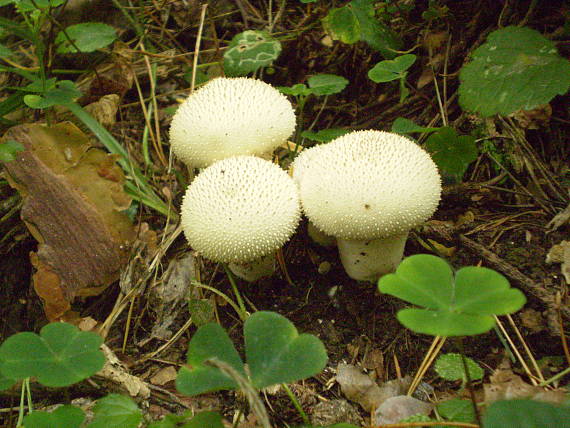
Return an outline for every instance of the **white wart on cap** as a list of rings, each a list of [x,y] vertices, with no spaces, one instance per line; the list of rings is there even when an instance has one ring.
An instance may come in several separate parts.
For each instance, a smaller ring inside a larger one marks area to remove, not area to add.
[[[187,189],[181,208],[181,223],[186,237],[191,247],[212,261],[242,265],[246,263],[254,264],[265,256],[271,255],[289,239],[297,227],[300,217],[300,205],[297,187],[287,173],[278,166],[268,161],[252,156],[239,156],[225,159],[215,163],[201,172]]]
[[[412,141],[400,135],[381,131],[368,130],[352,132],[336,139],[330,143],[303,151],[293,163],[293,175],[299,187],[303,210],[310,221],[322,232],[336,237],[345,270],[353,279],[374,281],[380,276],[395,269],[401,259],[408,231],[429,218],[436,210],[441,195],[441,180],[435,164],[429,154]]]
[[[189,96],[179,107],[173,118],[170,129],[170,141],[172,150],[176,156],[190,167],[201,168],[228,157],[242,155],[262,155],[271,153],[276,147],[285,142],[295,129],[295,117],[294,110],[289,100],[274,87],[260,80],[240,77],[241,78],[215,78]]]

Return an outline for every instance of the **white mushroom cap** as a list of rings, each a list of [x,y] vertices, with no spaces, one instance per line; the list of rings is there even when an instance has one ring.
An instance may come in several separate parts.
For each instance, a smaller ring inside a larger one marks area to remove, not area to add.
[[[263,159],[251,156],[239,156],[225,159],[215,163],[202,171],[187,189],[181,208],[181,224],[189,244],[204,256],[213,261],[228,263],[241,263],[253,261],[273,252],[282,246],[294,232],[300,219],[300,205],[297,187],[288,174],[277,165]]]
[[[323,232],[341,239],[354,240],[368,240],[402,234],[429,218],[437,208],[441,192],[441,180],[436,166],[429,154],[412,141],[400,135],[381,131],[369,130],[349,133],[331,142],[303,151],[293,163],[293,175],[299,187],[303,210],[311,222]]]
[[[289,100],[274,87],[260,80],[243,78],[215,78],[189,96],[179,107],[173,118],[170,129],[170,143],[174,154],[189,166],[199,168],[208,166],[214,162],[228,157],[242,155],[261,155],[272,152],[276,147],[285,142],[295,129],[295,117],[294,110]]]

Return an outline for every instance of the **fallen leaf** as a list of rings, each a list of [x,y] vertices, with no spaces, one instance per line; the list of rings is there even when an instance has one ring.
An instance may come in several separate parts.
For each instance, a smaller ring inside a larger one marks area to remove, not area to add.
[[[496,401],[522,398],[526,398],[558,404],[564,402],[566,396],[563,389],[557,390],[549,390],[545,388],[528,384],[519,376],[513,373],[509,366],[504,363],[490,376],[490,383],[484,384],[484,391],[485,403],[488,405]]]
[[[177,372],[176,368],[172,366],[167,367],[163,368],[156,372],[150,379],[150,381],[152,384],[161,386],[167,384],[167,383],[175,380],[177,376]]]
[[[559,244],[553,245],[547,254],[546,259],[546,263],[561,263],[561,271],[564,277],[567,284],[570,284],[570,241],[563,240]]]
[[[347,399],[357,402],[364,410],[371,412],[382,404],[387,399],[399,395],[404,394],[411,383],[411,379],[407,377],[386,382],[380,386],[373,381],[370,377],[360,371],[357,367],[348,364],[340,363],[337,368],[337,372],[336,379],[340,386],[343,393]]]
[[[91,114],[100,124],[107,128],[110,127],[116,123],[116,117],[120,102],[120,97],[116,94],[109,94],[101,97],[99,100],[85,106],[84,110]]]
[[[427,416],[433,409],[433,405],[406,395],[401,395],[386,399],[375,411],[372,417],[372,426],[379,426],[389,424],[394,424],[413,415],[422,414]]]

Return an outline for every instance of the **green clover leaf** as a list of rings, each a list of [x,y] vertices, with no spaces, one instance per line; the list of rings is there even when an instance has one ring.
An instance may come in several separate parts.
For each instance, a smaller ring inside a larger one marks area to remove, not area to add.
[[[21,379],[34,376],[43,385],[53,387],[67,386],[78,382],[94,374],[102,368],[105,361],[105,357],[99,348],[102,342],[102,338],[93,332],[83,332],[73,325],[64,323],[51,323],[42,328],[39,335],[29,332],[18,333],[5,340],[0,347],[0,370],[4,376],[16,379]]]
[[[411,308],[400,310],[397,315],[399,321],[413,332],[443,336],[457,336],[481,334],[491,329],[495,323],[493,316],[512,313],[520,309],[526,301],[525,296],[519,290],[510,288],[508,280],[496,271],[482,267],[465,267],[458,270],[454,278],[451,268],[445,260],[431,255],[422,254],[405,258],[394,273],[386,275],[379,280],[378,286],[380,291],[394,296],[418,306],[423,306],[425,309]]]

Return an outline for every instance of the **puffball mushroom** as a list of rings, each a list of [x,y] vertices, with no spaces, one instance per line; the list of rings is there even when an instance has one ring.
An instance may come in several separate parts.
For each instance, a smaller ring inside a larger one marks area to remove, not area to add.
[[[173,118],[170,129],[170,142],[173,153],[191,168],[202,168],[208,166],[214,162],[228,157],[242,155],[252,155],[261,156],[270,153],[293,133],[296,121],[293,107],[288,99],[274,87],[260,80],[240,77],[241,78],[215,78],[194,92],[180,105]]]
[[[238,156],[219,161],[204,169],[195,179],[186,191],[181,208],[181,222],[184,233],[191,247],[210,260],[230,264],[230,268],[239,276],[249,281],[253,281],[263,276],[272,275],[274,266],[274,253],[291,237],[300,220],[300,204],[297,187],[289,175],[277,165],[263,159],[252,156]]]
[[[336,237],[342,263],[349,276],[357,280],[374,281],[384,274],[394,271],[401,260],[409,230],[431,217],[438,205],[441,193],[441,180],[436,166],[429,154],[412,141],[400,135],[381,131],[369,130],[353,132],[340,137],[331,142],[303,151],[292,164],[294,178],[299,188],[302,207],[307,217],[320,231]]]

